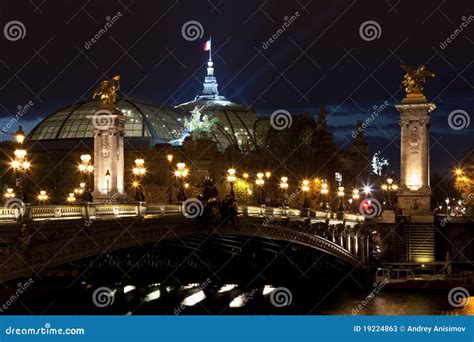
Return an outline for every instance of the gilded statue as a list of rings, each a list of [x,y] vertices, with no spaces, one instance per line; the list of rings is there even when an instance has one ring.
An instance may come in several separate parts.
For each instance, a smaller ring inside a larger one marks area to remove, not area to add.
[[[116,75],[110,80],[103,80],[94,92],[92,99],[99,98],[103,107],[115,107],[115,104],[118,90],[120,89],[119,81],[120,79],[120,75]]]
[[[403,79],[402,84],[405,88],[406,93],[408,97],[424,97],[423,92],[423,86],[426,81],[426,77],[434,77],[435,75],[434,73],[426,69],[425,65],[421,65],[415,69],[413,67],[406,65],[401,65],[401,68],[406,72]]]

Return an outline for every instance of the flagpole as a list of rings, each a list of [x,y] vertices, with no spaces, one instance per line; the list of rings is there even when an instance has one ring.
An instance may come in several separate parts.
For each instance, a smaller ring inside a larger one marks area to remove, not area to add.
[[[209,55],[209,60],[213,60],[211,58],[212,44],[212,38],[210,35],[209,44],[210,42]]]

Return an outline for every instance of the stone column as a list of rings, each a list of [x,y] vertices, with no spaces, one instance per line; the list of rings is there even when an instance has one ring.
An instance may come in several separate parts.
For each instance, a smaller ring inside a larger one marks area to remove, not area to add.
[[[125,118],[121,112],[115,108],[101,108],[95,112],[91,118],[93,123],[94,147],[94,201],[102,201],[115,202],[124,197],[124,146],[123,142],[124,136],[124,128]],[[110,174],[108,182],[107,180],[106,173]]]
[[[416,220],[420,220],[424,222],[432,222],[432,216],[430,204],[431,192],[429,182],[429,134],[430,112],[436,108],[435,104],[429,103],[425,100],[421,100],[416,101],[404,99],[401,104],[394,106],[400,111],[401,142],[400,177],[400,189],[398,193],[398,208],[402,210],[403,215],[410,216]]]
[[[429,136],[430,113],[437,107],[432,103],[428,103],[424,96],[412,96],[408,95],[401,103],[395,106],[400,113],[401,141],[400,178],[400,187],[397,196],[397,205],[403,215],[409,217],[407,227],[407,258],[412,262],[426,263],[434,261],[434,220],[431,208],[431,191],[429,181],[430,177]]]

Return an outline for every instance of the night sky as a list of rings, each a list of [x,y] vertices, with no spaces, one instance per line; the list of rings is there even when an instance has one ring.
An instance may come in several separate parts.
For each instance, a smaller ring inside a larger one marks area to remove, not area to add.
[[[329,111],[328,123],[339,145],[349,144],[356,120],[364,120],[372,113],[374,106],[380,106],[387,101],[390,105],[367,128],[366,134],[371,154],[379,150],[388,158],[393,169],[398,170],[399,150],[398,112],[392,107],[405,95],[400,85],[403,74],[399,64],[419,65],[424,63],[438,75],[426,83],[425,94],[438,107],[432,115],[431,138],[432,168],[438,172],[444,172],[461,162],[473,145],[474,122],[462,130],[453,130],[448,124],[448,114],[454,110],[463,110],[472,118],[474,111],[473,89],[474,79],[473,65],[474,23],[472,0],[446,1],[317,1],[313,0],[283,1],[240,0],[178,1],[75,1],[13,0],[0,3],[0,28],[15,20],[23,23],[25,36],[21,39],[7,40],[3,28],[0,37],[0,124],[3,128],[20,107],[32,101],[33,105],[19,121],[28,132],[49,113],[78,101],[87,100],[101,79],[120,74],[122,95],[173,106],[193,99],[202,89],[207,54],[202,49],[202,44],[212,34],[215,69],[221,93],[232,101],[255,108],[259,114],[269,114],[280,108],[296,114],[307,112],[316,115],[322,105]],[[182,26],[192,20],[199,22],[203,29],[201,38],[190,42],[182,37]],[[380,26],[379,37],[372,40],[363,40],[358,29],[366,21],[374,21]],[[108,15],[112,17],[119,12],[121,16],[97,41],[86,48],[87,43],[106,25]],[[291,16],[295,19],[273,43],[264,45]],[[19,123],[2,133],[2,140],[10,140]],[[454,33],[452,43],[443,43]],[[464,23],[463,32],[454,34]]]

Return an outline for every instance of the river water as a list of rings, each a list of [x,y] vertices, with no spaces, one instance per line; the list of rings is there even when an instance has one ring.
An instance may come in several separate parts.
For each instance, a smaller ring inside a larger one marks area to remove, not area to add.
[[[85,282],[69,287],[56,281],[49,285],[44,282],[32,292],[25,291],[20,303],[15,301],[4,313],[53,314],[172,315],[192,314],[205,315],[261,314],[366,315],[474,315],[474,297],[470,297],[457,307],[453,307],[448,300],[448,291],[415,290],[417,291],[382,289],[375,294],[374,289],[328,288],[316,288],[308,285],[302,286],[285,286],[277,284],[269,284],[252,287],[243,288],[237,284],[216,284],[209,282],[183,284],[179,286],[155,283],[141,284],[126,283],[104,284],[94,284]]]

